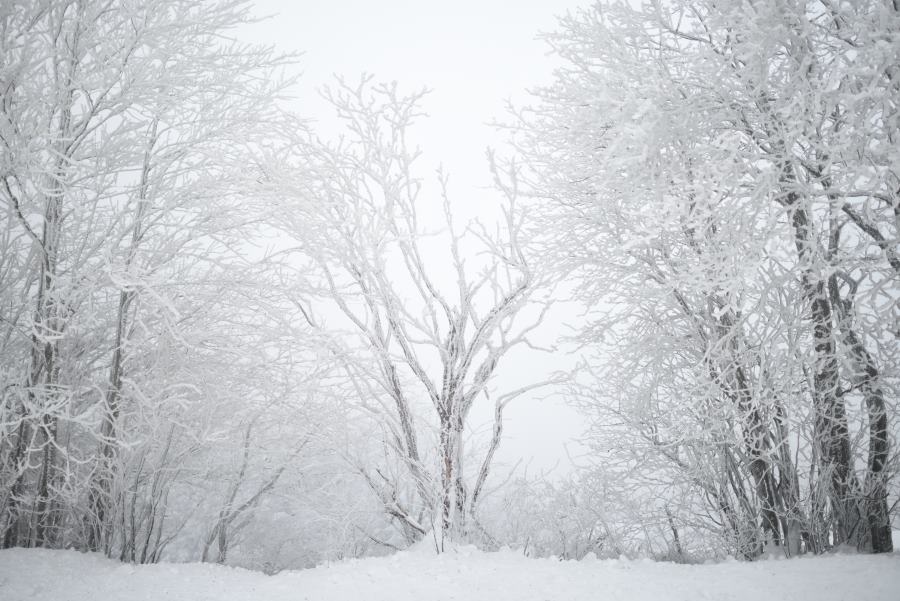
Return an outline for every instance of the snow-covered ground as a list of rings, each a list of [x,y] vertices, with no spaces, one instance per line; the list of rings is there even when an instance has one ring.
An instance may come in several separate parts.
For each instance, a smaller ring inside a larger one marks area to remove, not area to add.
[[[662,600],[769,601],[788,600],[900,600],[900,554],[881,556],[843,555],[748,563],[732,561],[711,565],[679,565],[641,560],[620,560],[568,562],[525,558],[514,552],[483,553],[467,547],[438,556],[422,551],[399,553],[386,558],[347,561],[313,569],[270,576],[246,570],[203,564],[124,565],[99,556],[67,551],[31,550],[19,549],[0,551],[0,598],[4,601],[44,600],[63,601],[135,601],[147,599],[173,601],[379,601],[428,601],[449,600],[472,601],[627,601]]]

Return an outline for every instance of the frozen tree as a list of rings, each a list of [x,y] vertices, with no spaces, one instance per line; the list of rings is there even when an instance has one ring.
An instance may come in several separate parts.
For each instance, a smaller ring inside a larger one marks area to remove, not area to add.
[[[538,92],[540,104],[524,112],[515,138],[531,169],[530,181],[554,257],[581,275],[580,298],[597,311],[582,339],[602,351],[590,384],[578,394],[597,414],[596,449],[654,482],[668,482],[707,504],[722,531],[745,556],[757,556],[766,541],[783,544],[789,554],[847,543],[878,552],[892,549],[886,487],[897,463],[889,445],[897,378],[896,324],[898,165],[896,146],[898,33],[900,14],[891,2],[686,3],[650,1],[636,7],[600,3],[562,20],[563,29],[547,39],[565,62],[553,85]]]
[[[446,538],[461,539],[478,530],[474,514],[501,438],[503,408],[514,398],[542,384],[537,382],[494,395],[489,384],[501,364],[514,348],[529,344],[528,337],[541,323],[549,305],[541,289],[544,279],[525,257],[524,216],[518,206],[514,180],[501,185],[503,203],[495,225],[474,224],[461,232],[453,218],[446,177],[439,173],[433,201],[424,200],[426,184],[415,175],[414,162],[420,153],[408,144],[409,127],[420,114],[420,94],[401,95],[395,85],[371,85],[366,78],[357,87],[342,83],[327,93],[346,129],[337,143],[314,142],[293,162],[293,172],[269,174],[273,193],[279,196],[278,225],[295,240],[304,268],[300,290],[310,290],[311,298],[299,298],[310,326],[335,332],[326,345],[343,358],[361,408],[379,419],[387,465],[360,465],[360,470],[390,515],[401,524],[408,540],[417,540],[434,527],[439,547]],[[495,408],[493,433],[486,452],[471,469],[465,464],[467,419],[476,400],[491,397]],[[346,325],[354,339],[336,333]]]
[[[3,338],[0,452],[0,523],[4,545],[84,545],[136,561],[156,560],[167,535],[163,530],[169,490],[186,471],[185,465],[216,437],[202,425],[213,404],[236,400],[225,387],[239,364],[273,375],[284,370],[275,353],[249,356],[238,346],[275,329],[266,313],[253,313],[247,295],[258,299],[266,278],[247,266],[258,208],[238,193],[251,181],[246,166],[280,115],[273,102],[285,84],[278,73],[286,58],[231,40],[230,31],[249,19],[245,2],[183,2],[172,0],[85,2],[60,0],[49,2],[11,2],[0,8],[0,95],[0,198],[3,208]]]

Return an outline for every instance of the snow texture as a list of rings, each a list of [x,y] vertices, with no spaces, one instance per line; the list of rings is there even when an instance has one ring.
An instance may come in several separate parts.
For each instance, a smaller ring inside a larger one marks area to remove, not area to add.
[[[445,600],[486,601],[638,601],[661,600],[770,601],[812,599],[819,601],[900,600],[900,555],[838,555],[752,562],[731,561],[707,565],[681,565],[643,560],[598,560],[591,558],[580,562],[525,558],[512,550],[486,554],[468,546],[439,555],[424,548],[387,557],[345,561],[304,571],[285,572],[272,576],[250,571],[209,564],[162,564],[139,566],[118,563],[98,555],[66,551],[16,549],[0,551],[0,597],[5,601],[52,599],[56,601],[112,601],[116,600],[219,601],[359,601],[441,601]]]

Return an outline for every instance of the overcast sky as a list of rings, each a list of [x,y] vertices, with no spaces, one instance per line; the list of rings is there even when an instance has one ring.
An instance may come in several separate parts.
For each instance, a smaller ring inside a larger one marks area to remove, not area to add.
[[[527,0],[513,3],[506,0],[405,1],[401,0],[302,0],[294,2],[279,0],[260,0],[255,3],[258,15],[278,15],[254,27],[252,34],[256,40],[273,44],[286,51],[303,52],[300,67],[304,73],[299,90],[298,111],[325,122],[330,115],[314,91],[340,74],[351,80],[366,71],[381,81],[398,81],[403,89],[414,90],[424,86],[432,90],[424,105],[430,116],[416,131],[430,160],[444,163],[462,193],[467,185],[487,185],[489,181],[483,152],[486,145],[496,145],[498,139],[488,122],[504,117],[506,100],[526,101],[525,89],[549,81],[552,65],[545,43],[535,38],[539,32],[555,29],[556,16],[584,4],[586,0]]]
[[[280,50],[303,53],[300,63],[303,76],[297,90],[296,113],[316,120],[315,129],[332,134],[335,119],[316,91],[339,74],[352,81],[367,72],[380,81],[397,81],[403,89],[412,91],[427,86],[431,91],[423,105],[430,118],[419,124],[412,139],[421,145],[428,165],[443,164],[451,179],[451,198],[469,215],[493,200],[484,148],[500,146],[502,138],[489,123],[504,119],[508,99],[519,105],[528,101],[526,90],[549,81],[554,64],[545,43],[536,38],[539,32],[556,29],[556,17],[584,4],[587,0],[529,0],[512,3],[507,0],[414,1],[410,0],[301,0],[295,2],[256,0],[257,15],[277,15],[251,28],[246,35],[250,40],[276,45]],[[507,409],[506,436],[500,455],[505,462],[533,455],[532,470],[568,464],[565,444],[575,452],[568,438],[579,433],[582,420],[558,402],[523,397]],[[535,370],[531,360],[561,365],[566,362],[535,357],[505,364],[500,368],[503,384],[524,385]],[[490,411],[484,411],[482,419],[487,421]]]

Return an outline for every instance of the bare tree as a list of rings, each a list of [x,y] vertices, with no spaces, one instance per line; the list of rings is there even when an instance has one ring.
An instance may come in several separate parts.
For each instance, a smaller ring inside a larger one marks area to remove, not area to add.
[[[423,93],[402,96],[394,85],[371,85],[366,78],[356,87],[343,83],[326,93],[345,126],[345,135],[335,145],[314,141],[293,166],[297,173],[271,177],[273,192],[285,198],[278,205],[278,223],[297,242],[297,251],[308,263],[304,286],[313,291],[304,312],[311,326],[325,329],[326,300],[340,312],[337,322],[347,324],[372,364],[368,367],[357,357],[348,373],[356,386],[362,407],[383,419],[385,446],[400,460],[416,492],[414,498],[404,498],[396,479],[380,469],[362,466],[363,474],[388,511],[416,538],[428,533],[430,520],[438,520],[439,547],[445,539],[465,538],[473,527],[472,518],[501,438],[503,408],[514,398],[542,384],[537,383],[495,396],[495,428],[484,458],[472,470],[466,467],[465,429],[474,402],[487,396],[498,366],[517,347],[530,344],[528,336],[542,323],[549,304],[540,288],[547,280],[526,260],[522,213],[518,206],[514,177],[501,188],[504,198],[496,227],[476,224],[459,232],[453,218],[446,177],[438,172],[436,195],[440,201],[427,204],[420,198],[426,185],[414,175],[414,163],[420,153],[407,145],[408,128],[420,114],[419,103]],[[350,356],[347,339],[335,336],[335,353]],[[422,442],[429,422],[435,429],[435,443]],[[431,407],[432,420],[422,420],[423,404]]]

